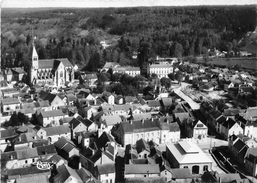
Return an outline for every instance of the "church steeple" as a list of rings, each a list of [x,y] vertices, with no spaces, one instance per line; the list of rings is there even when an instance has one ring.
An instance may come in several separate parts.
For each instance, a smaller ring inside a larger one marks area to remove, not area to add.
[[[38,56],[37,52],[35,48],[34,39],[32,45],[33,46],[32,57],[32,69],[38,69]]]

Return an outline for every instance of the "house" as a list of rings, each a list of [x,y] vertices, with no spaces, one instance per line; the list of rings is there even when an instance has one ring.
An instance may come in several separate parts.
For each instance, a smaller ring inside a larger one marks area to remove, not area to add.
[[[115,99],[115,104],[116,104],[120,105],[124,103],[124,97],[122,95],[118,95]]]
[[[240,153],[243,151],[245,151],[243,155],[243,159],[244,159],[245,154],[248,147],[248,145],[245,149],[244,147],[247,145],[240,139],[238,139],[232,146],[232,148],[231,148],[233,156],[238,160],[239,156],[239,152]]]
[[[145,141],[147,140],[141,139],[137,141],[136,144],[136,148],[138,156],[139,159],[143,159],[141,158],[147,159],[147,158],[150,153],[150,147],[148,143]]]
[[[55,154],[49,158],[48,161],[51,162],[55,163],[56,167],[57,168],[62,165],[65,164],[69,163],[68,162],[60,156],[57,154]]]
[[[66,160],[68,160],[74,156],[79,156],[79,151],[74,144],[67,140],[63,137],[61,137],[58,141],[54,143],[54,147],[55,146],[58,153],[58,154]]]
[[[199,120],[195,123],[194,123],[193,127],[193,131],[192,136],[194,138],[201,138],[199,139],[203,138],[206,138],[208,134],[208,127]]]
[[[74,106],[76,101],[77,101],[77,97],[73,94],[67,94],[66,97],[66,104],[72,106]]]
[[[53,179],[55,183],[83,183],[83,182],[79,175],[76,171],[76,170],[73,169],[68,166],[69,165],[64,164],[60,166],[57,169],[57,175],[54,176]]]
[[[60,119],[69,116],[66,114],[64,114],[62,110],[54,110],[50,111],[41,111],[39,115],[37,116],[38,120],[43,127],[52,126],[58,126],[59,124]]]
[[[0,133],[0,151],[1,153],[4,152],[7,146],[11,145],[12,139],[18,136],[18,134],[13,130],[8,129],[4,130],[1,130]]]
[[[139,121],[130,120],[129,122],[122,122],[116,130],[116,135],[115,139],[124,146],[126,146],[128,144],[135,144],[137,140],[141,139],[142,138],[146,140],[147,141],[152,140],[158,143],[160,142],[160,131],[161,131],[157,117],[156,119],[151,118],[153,119],[143,119]]]
[[[41,180],[45,180],[44,176],[50,177],[51,173],[51,170],[39,170],[36,166],[32,166],[30,167],[14,169],[7,170],[8,180],[6,181],[10,182],[14,182],[17,179],[21,178],[38,177],[43,179]]]
[[[63,137],[69,140],[71,139],[71,132],[70,128],[68,124],[63,125],[57,126],[45,128],[41,128],[37,131],[37,135],[42,139],[46,139],[50,142],[49,143],[53,144],[61,137]]]
[[[38,97],[39,101],[43,101],[45,100],[49,101],[49,103],[53,110],[59,109],[57,108],[60,106],[65,106],[66,104],[58,95],[46,92],[43,90],[41,90],[38,94],[39,95]]]
[[[9,97],[7,98],[3,98],[1,102],[1,112],[3,116],[8,116],[12,115],[13,112],[20,109],[21,108],[20,103],[20,101],[16,98]]]
[[[98,132],[99,130],[99,136],[101,135],[103,131],[106,131],[107,133],[111,133],[110,132],[114,125],[118,124],[122,122],[122,118],[118,115],[113,115],[109,116],[101,116],[99,122],[100,124]]]
[[[189,168],[169,168],[168,170],[170,171],[171,175],[171,180],[174,181],[183,183],[186,182],[191,182],[193,178],[192,174]]]
[[[98,112],[99,107],[97,106],[98,107],[92,106],[87,106],[89,107],[85,107],[82,113],[83,116],[88,119],[91,119],[94,113]]]
[[[170,97],[165,97],[161,98],[161,101],[160,102],[162,106],[162,111],[163,111],[167,112],[170,108],[171,107],[173,102],[172,103],[172,98]]]
[[[89,86],[90,87],[95,87],[96,86],[96,82],[98,79],[97,75],[94,73],[90,73],[92,74],[86,74],[85,79]]]
[[[80,169],[76,170],[78,174],[84,183],[86,182],[87,183],[102,183],[96,179],[88,170],[82,167]]]
[[[26,75],[26,73],[23,68],[19,67],[14,67],[16,68],[12,68],[8,69],[6,76],[6,80],[9,82],[16,81],[22,81],[24,75]]]
[[[97,135],[95,132],[87,132],[83,131],[81,132],[77,132],[75,133],[76,137],[76,140],[77,144],[81,145],[82,149],[87,148],[89,148],[91,144],[92,145],[94,143]]]
[[[168,161],[173,168],[189,168],[193,175],[194,174],[201,174],[209,169],[211,169],[212,165],[212,160],[210,160],[200,148],[195,144],[191,142],[184,141],[180,141],[175,144],[170,144],[166,146],[166,157]]]
[[[147,100],[147,103],[151,110],[152,111],[159,111],[161,107],[161,104],[159,100]]]
[[[25,132],[27,133],[22,133],[18,136],[15,137],[15,139],[13,139],[12,144],[15,150],[23,149],[32,148],[33,142],[36,142],[41,140],[39,136],[34,132]]]
[[[39,159],[46,159],[50,157],[55,154],[56,154],[56,151],[53,145],[45,145],[47,146],[43,146],[34,148],[29,148],[15,151],[11,151],[6,153],[3,153],[1,157],[2,158],[1,161],[5,162],[5,167],[8,169],[12,169],[23,168],[31,166],[31,163],[35,162]]]
[[[2,94],[1,92],[3,98],[14,97],[14,95],[21,93],[19,92],[21,91],[17,88],[8,88],[4,89],[1,89]]]
[[[249,154],[249,155],[245,157],[245,164],[244,162],[246,170],[252,175],[254,175],[255,178],[257,175],[257,156],[252,154]]]
[[[109,183],[115,183],[115,163],[110,163],[106,164],[103,164],[97,165],[97,170],[96,177],[97,177],[99,181]]]
[[[102,97],[107,103],[111,105],[115,104],[115,96],[109,92],[105,91],[104,93],[103,91],[103,96]]]
[[[218,182],[226,183],[230,183],[235,180],[241,180],[241,177],[239,173],[231,173],[227,174],[223,173],[218,173],[216,176],[216,178]]]
[[[172,116],[168,116],[164,117],[161,117],[159,118],[161,131],[160,137],[161,139],[160,143],[164,143],[177,142],[180,138],[180,134],[181,132],[178,123],[175,121],[174,120]]]
[[[69,122],[71,129],[71,138],[74,139],[75,139],[75,133],[84,131],[91,132],[96,132],[98,129],[98,125],[92,121],[88,119],[85,119],[78,115],[74,115],[74,118]]]
[[[243,134],[243,129],[237,122],[230,118],[228,118],[221,126],[221,135],[226,139],[228,139],[229,136],[233,134],[237,135],[239,134]]]
[[[126,180],[126,178],[143,177],[159,177],[160,175],[160,169],[158,164],[125,164],[124,176]]]

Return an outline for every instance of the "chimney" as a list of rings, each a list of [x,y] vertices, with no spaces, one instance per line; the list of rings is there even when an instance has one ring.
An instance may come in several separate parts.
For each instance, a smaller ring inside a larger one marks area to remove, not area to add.
[[[144,119],[140,120],[142,121],[142,124],[144,124]]]
[[[153,116],[151,119],[152,123],[154,120]]]

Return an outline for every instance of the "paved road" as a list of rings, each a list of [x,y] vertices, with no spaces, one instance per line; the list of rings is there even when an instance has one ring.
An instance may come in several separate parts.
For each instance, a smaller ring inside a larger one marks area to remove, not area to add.
[[[181,86],[175,89],[174,90],[175,93],[184,100],[190,105],[191,109],[195,110],[200,109],[200,104],[199,104],[194,101],[189,97],[182,92],[181,93],[181,88],[185,87],[189,85],[191,85],[183,82],[181,82]]]

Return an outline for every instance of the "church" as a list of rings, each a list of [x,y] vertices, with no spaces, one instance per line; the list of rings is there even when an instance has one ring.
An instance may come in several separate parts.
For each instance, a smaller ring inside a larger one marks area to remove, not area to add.
[[[40,60],[38,59],[38,55],[34,45],[33,43],[32,58],[32,64],[30,77],[30,81],[34,86],[34,84],[38,84],[42,85],[43,84],[47,84],[52,85],[58,87],[63,86],[68,82],[73,82],[74,78],[74,68],[73,66],[67,58],[53,59],[46,59]]]

